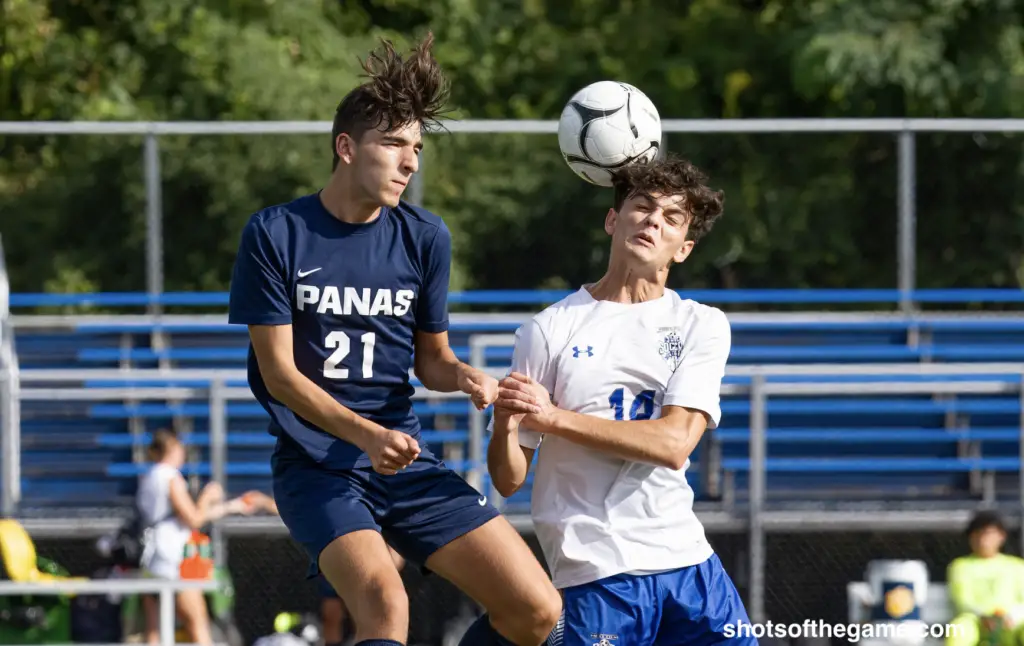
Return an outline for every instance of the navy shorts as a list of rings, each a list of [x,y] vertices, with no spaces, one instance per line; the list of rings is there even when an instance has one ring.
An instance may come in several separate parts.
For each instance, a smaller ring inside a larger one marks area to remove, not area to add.
[[[337,538],[353,531],[368,529],[379,531],[389,545],[409,561],[423,567],[428,557],[441,547],[498,516],[499,512],[480,493],[433,455],[423,455],[412,465],[398,474],[387,476],[376,473],[371,467],[336,470],[326,469],[295,448],[280,440],[272,458],[273,485],[275,500],[282,519],[292,537],[304,547],[310,560],[308,575],[311,579],[319,574],[318,560],[323,549]]]
[[[317,588],[319,596],[324,599],[335,599],[340,598],[339,596],[332,586],[321,573],[317,578]]]
[[[740,597],[716,554],[697,565],[649,575],[622,574],[593,582],[564,589],[563,616],[549,640],[548,645],[581,646],[655,646],[730,644],[756,646],[749,619]]]

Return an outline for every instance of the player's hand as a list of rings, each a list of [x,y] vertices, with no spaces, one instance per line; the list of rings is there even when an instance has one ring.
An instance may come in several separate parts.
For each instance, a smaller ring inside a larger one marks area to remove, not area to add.
[[[526,413],[525,422],[532,428],[538,430],[546,427],[556,409],[546,388],[531,378],[518,372],[513,372],[499,383],[499,395],[495,405],[509,412]]]
[[[393,475],[404,469],[415,461],[421,452],[417,441],[406,433],[390,430],[382,430],[374,434],[365,450],[375,471],[383,475]]]
[[[475,368],[468,368],[459,372],[458,381],[458,388],[464,393],[470,396],[472,402],[478,410],[483,410],[495,402],[498,396],[498,380]]]
[[[517,431],[522,420],[526,415],[526,413],[515,413],[501,406],[502,401],[500,398],[495,402],[494,415],[494,434],[501,434]]]
[[[253,506],[247,503],[243,497],[239,497],[225,502],[224,507],[226,514],[231,515],[250,515],[256,510]]]
[[[209,481],[204,487],[200,494],[206,504],[215,504],[224,500],[225,496],[223,488],[220,484],[214,481]]]

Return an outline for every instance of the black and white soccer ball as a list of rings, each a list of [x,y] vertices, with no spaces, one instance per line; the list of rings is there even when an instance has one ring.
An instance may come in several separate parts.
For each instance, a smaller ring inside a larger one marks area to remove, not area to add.
[[[585,87],[572,96],[564,108],[559,121],[558,135],[561,152],[567,164],[578,176],[595,185],[607,187],[612,186],[614,172],[631,163],[649,163],[655,158],[661,145],[662,136],[661,121],[657,109],[645,94],[632,85],[613,81],[599,81]]]

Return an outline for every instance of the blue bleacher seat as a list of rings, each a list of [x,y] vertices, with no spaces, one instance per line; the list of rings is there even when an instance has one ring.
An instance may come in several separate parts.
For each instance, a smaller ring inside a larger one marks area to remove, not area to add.
[[[1018,393],[1002,395],[773,395],[767,400],[767,436],[769,487],[821,492],[858,488],[864,476],[893,492],[928,489],[965,492],[967,474],[980,471],[1011,472],[1019,468],[1021,402]],[[928,312],[913,314],[820,316],[816,314],[773,316],[746,313],[733,316],[731,367],[771,364],[1024,363],[1024,315],[947,315]],[[111,504],[131,495],[139,467],[132,460],[154,429],[187,419],[195,473],[209,474],[209,403],[202,398],[183,401],[101,401],[53,404],[27,402],[22,415],[24,500],[28,505]],[[175,368],[244,370],[248,350],[245,327],[227,325],[222,318],[172,318],[150,321],[109,317],[100,322],[85,321],[66,327],[25,327],[17,329],[17,348],[22,369],[113,368]],[[718,468],[731,474],[738,489],[745,487],[749,464],[750,400],[743,394],[724,396],[722,427],[706,434],[693,458],[691,481],[699,496],[712,495],[704,486],[705,469]],[[515,306],[513,314],[454,316],[449,333],[457,357],[469,359],[471,338],[479,333],[509,335],[537,309],[566,295],[565,291],[491,291],[453,294],[452,302],[457,308]],[[269,456],[275,441],[265,430],[266,414],[253,400],[228,402],[229,489],[268,488]],[[773,303],[820,305],[898,302],[898,290],[735,290],[683,292],[683,296],[714,304]],[[462,454],[455,464],[466,468],[469,404],[463,400],[417,401],[415,409],[426,429],[423,440],[438,452],[455,446]],[[983,382],[1019,385],[1022,374],[880,375],[803,375],[771,375],[769,383]],[[150,298],[144,294],[13,295],[14,308],[92,303],[112,307],[146,305]],[[914,294],[919,302],[1024,302],[1023,290],[922,290]],[[140,380],[108,376],[72,385],[95,388],[159,386],[203,388],[209,383],[203,379]],[[171,293],[159,299],[165,306],[224,306],[226,295]],[[510,346],[489,346],[484,354],[488,367],[505,368],[511,356]],[[533,478],[508,502],[509,509],[526,512]],[[728,375],[725,384],[744,388],[752,382],[750,376]],[[228,381],[230,387],[247,388],[245,378]],[[704,450],[721,461],[708,460]]]

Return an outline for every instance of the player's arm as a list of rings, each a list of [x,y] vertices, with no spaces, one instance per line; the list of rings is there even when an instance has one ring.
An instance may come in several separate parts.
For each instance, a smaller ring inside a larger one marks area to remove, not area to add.
[[[539,433],[521,426],[525,413],[541,413],[541,407],[515,400],[495,401],[494,415],[489,428],[492,434],[488,449],[488,469],[494,486],[503,497],[509,497],[521,488],[525,482],[534,454],[542,439]],[[550,369],[550,363],[547,340],[538,322],[534,319],[517,329],[512,361],[512,370],[519,374],[529,375],[548,388],[553,388],[553,373]]]
[[[519,426],[524,414],[518,414],[496,407],[494,412],[491,441],[488,446],[487,459],[488,470],[495,488],[503,497],[508,498],[518,491],[524,485],[536,449],[529,446],[523,446],[520,439]]]
[[[169,495],[171,506],[177,518],[191,529],[198,530],[208,523],[215,521],[227,515],[241,513],[245,510],[243,503],[238,499],[222,503],[223,491],[219,486],[212,487],[208,485],[194,503],[189,493],[185,479],[180,475],[175,475],[170,482]]]
[[[720,387],[731,345],[731,335],[728,321],[722,313],[718,313],[701,321],[691,349],[686,352],[667,385],[660,417],[656,419],[623,421],[610,420],[559,409],[550,404],[547,391],[534,381],[522,375],[514,374],[502,381],[499,390],[499,401],[516,399],[540,405],[544,412],[527,416],[523,421],[535,430],[556,435],[587,447],[614,455],[622,459],[675,469],[681,469],[707,429],[716,427],[720,418]]]
[[[970,568],[970,562],[962,559],[956,559],[949,566],[947,572],[947,579],[949,587],[949,592],[953,607],[957,614],[966,613],[981,616],[985,614],[984,607],[989,605],[984,598],[977,586],[973,585]]]
[[[370,445],[377,434],[388,433],[387,429],[362,417],[343,405],[299,371],[294,362],[292,326],[288,325],[249,325],[250,336],[259,366],[260,374],[271,396],[301,417],[327,432],[364,450]]]
[[[460,361],[450,347],[447,331],[449,326],[448,307],[448,292],[450,277],[451,251],[451,239],[449,230],[442,225],[437,228],[425,253],[421,292],[418,297],[415,314],[416,331],[414,341],[414,373],[425,387],[436,392],[451,392],[460,391],[469,395],[478,409],[486,408],[495,400],[497,392],[497,381],[485,373]]]
[[[540,415],[528,415],[525,420],[533,428],[542,433],[556,435],[573,442],[626,460],[675,469],[682,468],[707,427],[709,419],[703,411],[675,406],[664,406],[660,418],[651,420],[631,421],[609,420],[565,410],[549,405]],[[535,389],[536,382],[516,374],[502,381],[499,390],[499,402],[515,399],[528,402],[540,400],[544,395]]]
[[[271,396],[293,412],[326,432],[351,443],[367,453],[379,473],[392,473],[414,461],[420,448],[414,439],[405,434],[386,429],[361,417],[337,401],[298,370],[294,360],[291,304],[284,260],[264,222],[256,216],[248,223],[243,231],[232,278],[229,305],[229,323],[247,325],[261,376]]]
[[[427,389],[437,392],[451,392],[460,391],[470,396],[479,410],[485,408],[496,399],[497,387],[497,380],[482,371],[460,361],[450,347],[447,331],[433,333],[418,330],[415,335],[414,373]]]

